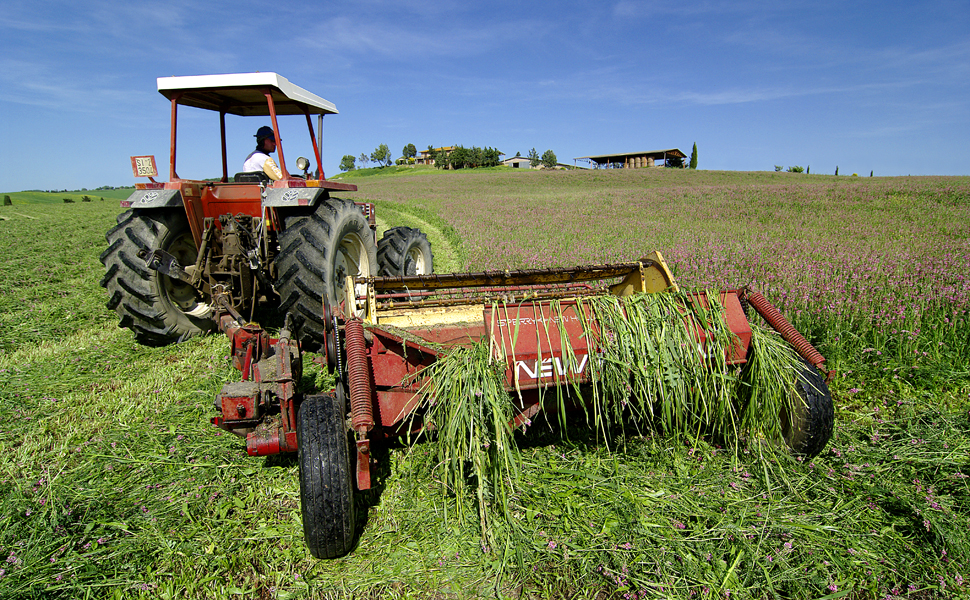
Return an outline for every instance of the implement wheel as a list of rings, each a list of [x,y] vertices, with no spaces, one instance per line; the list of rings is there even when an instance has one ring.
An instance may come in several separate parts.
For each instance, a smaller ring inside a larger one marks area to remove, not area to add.
[[[302,517],[306,544],[314,558],[327,559],[342,556],[352,549],[355,531],[355,515],[349,446],[352,442],[345,424],[345,409],[333,395],[307,396],[300,405],[297,428]]]
[[[306,349],[313,351],[319,348],[324,337],[326,325],[322,308],[324,296],[335,310],[345,300],[346,276],[371,276],[377,273],[376,251],[373,233],[361,211],[353,202],[339,199],[329,199],[313,207],[290,210],[284,214],[284,229],[279,235],[281,251],[276,259],[278,276],[274,285],[281,298],[281,311],[291,313],[300,331],[300,337]]]
[[[430,243],[426,235],[419,230],[407,227],[396,227],[386,231],[377,245],[377,259],[379,267],[379,276],[405,276],[429,274],[433,272],[433,258]]]
[[[119,326],[131,328],[140,343],[157,346],[173,343],[214,330],[215,325],[208,317],[211,311],[210,305],[189,285],[148,268],[144,259],[138,256],[139,252],[160,249],[172,254],[182,266],[193,266],[198,252],[184,212],[180,210],[130,210],[119,215],[117,225],[106,233],[108,248],[99,256],[107,271],[99,284],[109,292],[108,308],[116,311],[120,318]]]
[[[791,416],[786,413],[782,415],[782,431],[787,444],[796,454],[811,458],[820,453],[832,436],[834,420],[834,407],[832,397],[824,378],[817,368],[807,363],[803,363],[798,370],[796,384],[797,396],[794,400],[794,410]]]

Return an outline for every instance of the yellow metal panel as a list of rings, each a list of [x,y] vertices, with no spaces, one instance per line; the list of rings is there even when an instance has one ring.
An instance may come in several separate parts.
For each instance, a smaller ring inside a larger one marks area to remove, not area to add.
[[[401,327],[426,327],[481,322],[487,297],[500,301],[523,301],[529,298],[552,298],[567,299],[573,292],[556,285],[610,279],[622,277],[622,281],[607,288],[614,294],[655,293],[680,290],[660,252],[655,251],[637,262],[611,265],[595,265],[566,268],[468,273],[434,274],[404,277],[357,278],[358,285],[367,282],[367,319],[371,324]],[[414,300],[408,307],[378,308],[376,298],[377,289],[445,289],[443,297]],[[448,288],[468,288],[481,287],[476,298],[463,298],[458,295],[448,297]],[[503,288],[528,286],[525,291],[503,293]],[[353,303],[353,294],[348,294],[348,306]],[[347,289],[353,289],[353,282],[348,278]]]
[[[426,327],[459,324],[464,323],[481,323],[483,318],[484,304],[477,303],[470,305],[466,305],[439,307],[392,309],[378,311],[378,320],[381,325],[387,325],[406,329],[410,327]]]
[[[629,273],[620,283],[610,287],[610,292],[615,295],[620,296],[627,296],[639,292],[645,292],[644,268],[641,263],[638,269]]]
[[[665,291],[678,292],[679,288],[660,251],[655,251],[640,260],[651,261],[654,263],[650,268],[646,269],[644,274],[645,284],[645,291],[648,293],[655,293]]]
[[[660,252],[655,251],[639,261],[639,269],[630,272],[621,283],[611,286],[610,291],[615,295],[624,296],[636,293],[658,293],[668,291],[678,291],[678,287]],[[645,262],[649,266],[644,266]]]

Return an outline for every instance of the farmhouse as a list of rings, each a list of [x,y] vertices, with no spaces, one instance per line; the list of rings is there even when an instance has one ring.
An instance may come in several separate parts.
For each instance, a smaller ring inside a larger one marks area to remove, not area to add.
[[[453,145],[449,147],[442,147],[431,150],[421,150],[415,160],[415,164],[428,165],[434,165],[434,161],[431,157],[432,152],[439,155],[447,155],[454,149]]]
[[[574,162],[582,161],[592,168],[636,168],[655,167],[659,161],[661,166],[674,166],[683,167],[683,161],[687,156],[677,148],[672,149],[638,152],[589,156],[575,158]]]

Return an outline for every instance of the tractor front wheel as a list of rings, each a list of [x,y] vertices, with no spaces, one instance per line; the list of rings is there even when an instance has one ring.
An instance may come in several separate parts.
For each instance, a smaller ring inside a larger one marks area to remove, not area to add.
[[[327,559],[341,556],[352,550],[356,525],[349,448],[351,441],[345,425],[345,409],[334,395],[307,396],[300,405],[297,429],[302,517],[306,544],[314,558]]]
[[[429,274],[433,272],[433,258],[430,243],[426,235],[419,230],[402,226],[387,230],[377,245],[377,259],[380,276],[404,276]]]
[[[142,255],[156,249],[161,249],[173,255],[183,267],[194,265],[198,252],[184,212],[172,210],[129,210],[118,216],[116,226],[106,233],[108,248],[99,256],[107,271],[99,284],[109,292],[108,308],[116,311],[120,318],[120,326],[132,329],[139,343],[157,346],[173,343],[211,331],[215,328],[215,324],[209,317],[211,307],[192,286],[148,268]]]
[[[811,458],[820,453],[828,442],[833,432],[834,416],[834,407],[831,393],[824,378],[817,368],[805,362],[796,371],[796,387],[797,395],[793,400],[793,410],[792,415],[782,414],[782,430],[785,441],[796,454]]]

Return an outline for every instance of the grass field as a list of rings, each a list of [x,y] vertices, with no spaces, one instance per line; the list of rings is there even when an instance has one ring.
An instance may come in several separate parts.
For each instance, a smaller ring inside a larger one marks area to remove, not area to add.
[[[350,174],[343,180],[360,186],[353,199],[376,201],[380,227],[403,224],[428,230],[439,271],[569,265],[632,259],[659,248],[685,287],[756,285],[819,348],[839,374],[831,384],[837,407],[835,434],[826,452],[810,462],[763,454],[755,443],[734,454],[709,439],[691,440],[615,431],[608,447],[580,422],[570,424],[568,439],[542,422],[518,436],[524,482],[508,501],[512,518],[483,549],[474,509],[455,517],[456,498],[443,493],[431,443],[384,449],[379,491],[359,499],[365,516],[358,547],[344,559],[315,562],[303,547],[296,462],[287,458],[247,458],[243,442],[211,426],[212,400],[224,382],[234,380],[225,339],[216,335],[164,348],[140,347],[105,308],[98,255],[119,208],[107,193],[9,193],[15,204],[0,211],[0,598],[65,597],[226,598],[468,598],[937,598],[970,596],[970,241],[970,177],[869,178],[666,170],[541,172],[504,170],[457,172],[389,168]],[[324,381],[321,373],[309,372],[303,386]]]

